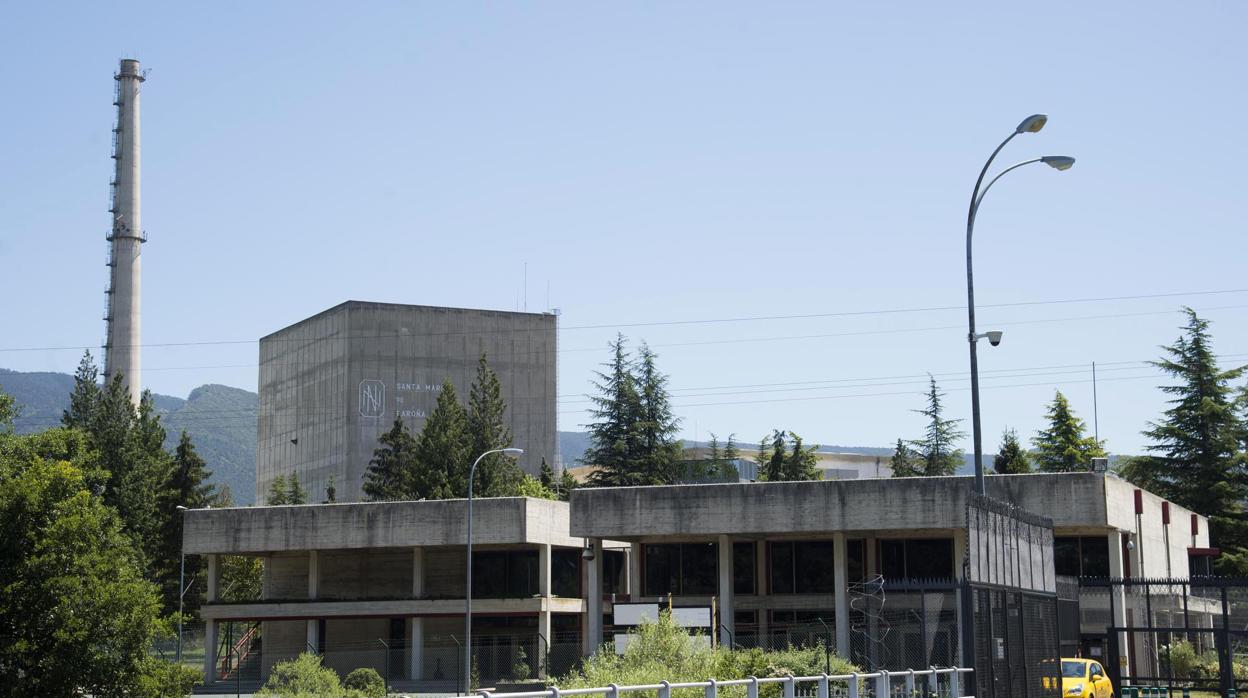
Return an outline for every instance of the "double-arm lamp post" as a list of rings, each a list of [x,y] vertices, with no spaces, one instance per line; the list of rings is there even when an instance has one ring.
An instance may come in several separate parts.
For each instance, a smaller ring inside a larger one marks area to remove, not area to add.
[[[467,537],[465,607],[464,680],[464,688],[465,694],[471,693],[472,657],[472,641],[471,637],[472,613],[472,510],[475,469],[482,459],[491,454],[499,453],[511,456],[520,456],[525,452],[521,448],[504,448],[486,451],[476,458],[470,469],[468,481],[467,516]]]
[[[966,242],[968,311],[969,327],[968,337],[970,356],[973,438],[976,492],[982,495],[986,494],[985,474],[983,464],[977,353],[977,340],[986,337],[994,347],[1000,343],[1002,332],[992,331],[976,334],[972,255],[972,238],[977,211],[988,190],[1004,175],[1018,168],[1035,163],[1044,163],[1062,172],[1073,166],[1075,158],[1066,156],[1047,156],[1024,161],[1011,166],[999,173],[983,187],[983,182],[990,166],[997,155],[1015,136],[1024,133],[1035,133],[1041,130],[1047,121],[1047,115],[1037,114],[1028,117],[995,149],[986,162],[976,182],[972,195],[968,213]]]

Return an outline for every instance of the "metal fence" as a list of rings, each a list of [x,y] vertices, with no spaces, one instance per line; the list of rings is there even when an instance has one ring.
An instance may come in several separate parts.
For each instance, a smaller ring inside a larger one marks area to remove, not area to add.
[[[899,671],[862,674],[772,677],[719,681],[713,679],[699,682],[676,683],[664,682],[658,684],[567,689],[552,688],[542,691],[493,694],[486,691],[479,692],[484,698],[559,698],[567,696],[584,696],[601,695],[605,698],[621,698],[622,694],[636,692],[657,694],[657,698],[768,698],[774,696],[785,698],[927,698],[962,698],[963,674],[969,674],[972,669],[956,668]]]

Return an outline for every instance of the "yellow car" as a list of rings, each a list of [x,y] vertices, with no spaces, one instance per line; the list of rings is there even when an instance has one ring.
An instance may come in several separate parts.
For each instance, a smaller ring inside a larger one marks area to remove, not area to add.
[[[1062,658],[1061,662],[1062,676],[1062,690],[1063,698],[1114,698],[1115,694],[1113,685],[1100,663],[1093,660],[1077,658]]]

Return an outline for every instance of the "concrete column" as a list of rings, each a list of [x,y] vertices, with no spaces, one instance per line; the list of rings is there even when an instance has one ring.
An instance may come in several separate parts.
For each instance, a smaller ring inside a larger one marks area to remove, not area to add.
[[[729,535],[720,535],[718,539],[718,576],[719,580],[718,591],[718,604],[720,628],[716,629],[720,637],[720,643],[730,648],[734,642],[735,626],[735,606],[733,592],[733,543]]]
[[[424,595],[424,563],[423,548],[415,547],[412,551],[412,599],[421,599]]]
[[[545,641],[539,641],[539,648],[540,656],[534,657],[531,661],[535,662],[539,678],[547,678],[546,668],[548,664],[548,654],[550,650],[550,646],[553,641],[552,632],[552,617],[548,601],[544,601],[542,609],[539,613],[537,630]]]
[[[1123,557],[1125,552],[1124,547],[1125,542],[1124,533],[1120,531],[1113,531],[1108,536],[1110,571],[1111,578],[1123,578],[1125,574],[1125,567]],[[1112,621],[1113,625],[1124,628],[1127,624],[1127,615],[1125,586],[1119,585],[1111,588],[1112,602],[1114,611]],[[1131,665],[1129,654],[1130,650],[1127,633],[1119,632],[1118,638],[1120,669],[1123,674],[1127,674]]]
[[[552,546],[549,544],[541,544],[538,548],[539,556],[538,560],[539,594],[544,598],[548,598],[552,596],[551,562],[552,552]]]
[[[320,645],[319,628],[319,620],[315,619],[308,619],[306,622],[306,635],[305,640],[306,644],[300,653],[307,652],[313,652],[319,650]]]
[[[757,541],[755,545],[755,592],[760,600],[757,621],[757,643],[765,648],[769,630],[769,606],[765,602],[765,598],[768,594],[769,586],[769,569],[767,563],[767,541]]]
[[[586,656],[595,653],[601,645],[603,640],[602,627],[602,616],[603,612],[602,601],[603,592],[602,575],[602,544],[600,539],[591,539],[590,543],[593,553],[593,560],[587,562],[586,606],[587,618],[586,626],[585,649]]]
[[[208,620],[205,624],[205,644],[204,667],[205,684],[210,684],[215,683],[216,679],[217,647],[217,639],[218,623],[214,620]]]
[[[631,567],[632,563],[632,552],[631,547],[623,548],[624,562],[623,568],[624,572],[624,577],[622,581],[622,594],[630,600],[633,600],[632,591],[632,571]]]
[[[642,544],[635,542],[630,544],[627,559],[628,581],[628,591],[630,600],[637,601],[643,594],[643,587],[641,573]]]
[[[218,601],[218,590],[219,572],[218,555],[214,554],[209,554],[205,556],[207,560],[207,582],[206,601],[210,603]]]
[[[309,551],[308,564],[308,600],[314,600],[318,598],[319,588],[319,558],[317,550]]]
[[[874,576],[880,573],[877,558],[877,550],[878,546],[877,539],[873,538],[868,538],[864,540],[865,556],[865,567],[866,565],[865,577],[869,579]]]
[[[953,575],[955,579],[959,580],[963,579],[965,570],[963,564],[966,558],[967,550],[967,533],[964,531],[954,535],[953,540]]]
[[[415,617],[408,619],[409,650],[409,676],[411,681],[419,681],[424,679],[423,672],[423,618]]]
[[[833,538],[834,552],[834,590],[836,649],[837,653],[844,657],[850,656],[850,622],[848,592],[847,545],[844,533],[835,533]]]

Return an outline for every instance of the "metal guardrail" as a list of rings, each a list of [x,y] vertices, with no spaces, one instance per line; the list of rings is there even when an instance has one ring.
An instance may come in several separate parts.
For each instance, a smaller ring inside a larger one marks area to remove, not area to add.
[[[782,684],[783,698],[796,698],[798,684],[816,684],[816,698],[831,698],[833,682],[845,684],[845,694],[849,698],[860,698],[860,682],[871,681],[875,698],[888,698],[895,695],[891,685],[894,679],[905,679],[905,697],[917,695],[919,679],[926,678],[931,694],[938,695],[938,682],[941,675],[948,675],[948,695],[954,698],[961,698],[959,675],[973,672],[970,668],[925,669],[894,672],[855,673],[844,675],[793,676],[765,678],[752,677],[745,679],[718,681],[713,679],[700,682],[672,683],[665,681],[659,684],[621,686],[613,684],[605,687],[566,689],[552,687],[544,691],[499,693],[483,690],[476,692],[483,698],[564,698],[570,696],[602,695],[606,698],[621,698],[622,694],[630,692],[657,692],[657,698],[671,698],[672,689],[703,689],[706,698],[717,698],[719,687],[746,686],[748,698],[759,698],[759,686],[767,684]]]

